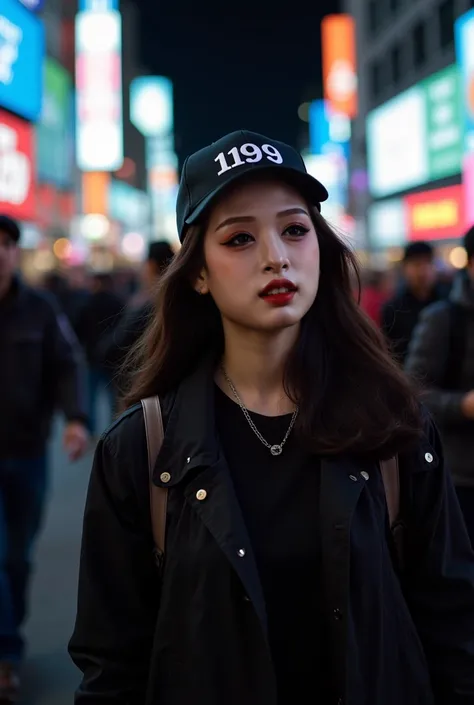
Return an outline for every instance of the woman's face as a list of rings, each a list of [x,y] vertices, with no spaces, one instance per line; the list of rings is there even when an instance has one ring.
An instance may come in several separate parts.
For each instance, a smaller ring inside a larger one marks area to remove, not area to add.
[[[204,238],[205,268],[196,284],[197,289],[212,296],[225,322],[256,331],[275,331],[298,324],[314,302],[318,290],[320,261],[318,239],[307,204],[300,194],[290,186],[278,181],[270,180],[239,185],[225,195],[212,210]]]

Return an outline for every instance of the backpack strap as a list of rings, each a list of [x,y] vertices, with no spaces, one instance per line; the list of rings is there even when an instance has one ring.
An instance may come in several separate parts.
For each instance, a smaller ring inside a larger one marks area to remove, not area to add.
[[[394,457],[380,462],[380,468],[384,485],[385,492],[391,530],[395,525],[400,513],[400,481],[398,455]]]
[[[153,482],[153,476],[155,464],[163,442],[164,432],[160,402],[158,396],[154,396],[141,400],[144,418],[148,455],[148,465],[149,477],[151,521],[156,553],[159,560],[164,555],[165,543],[168,489],[156,486]]]

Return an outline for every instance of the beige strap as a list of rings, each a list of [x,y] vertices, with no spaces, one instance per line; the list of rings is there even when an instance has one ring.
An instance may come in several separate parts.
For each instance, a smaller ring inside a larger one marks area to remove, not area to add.
[[[155,546],[160,555],[163,555],[165,547],[167,504],[168,491],[164,488],[156,486],[153,482],[153,475],[155,464],[163,442],[164,432],[161,408],[158,396],[154,396],[141,400],[143,410],[147,443],[149,479],[150,487],[150,506],[152,527]]]
[[[398,455],[388,460],[381,461],[380,466],[383,481],[384,485],[391,529],[396,524],[400,511],[400,481]]]

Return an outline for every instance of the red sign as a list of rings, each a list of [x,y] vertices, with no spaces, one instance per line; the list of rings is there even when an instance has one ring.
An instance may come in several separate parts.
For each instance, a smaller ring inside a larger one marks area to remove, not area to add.
[[[321,24],[323,79],[324,97],[334,112],[343,114],[350,118],[356,117],[358,108],[358,83],[356,61],[356,31],[354,18],[347,14],[337,14],[324,17]]]
[[[404,198],[407,209],[408,237],[409,241],[430,240],[441,240],[456,237],[460,237],[465,229],[464,204],[464,192],[461,184],[448,187],[410,195]]]
[[[26,122],[5,112],[0,110],[0,211],[20,220],[32,220],[35,216],[35,187],[34,180],[36,171],[34,158],[33,135],[33,127]]]

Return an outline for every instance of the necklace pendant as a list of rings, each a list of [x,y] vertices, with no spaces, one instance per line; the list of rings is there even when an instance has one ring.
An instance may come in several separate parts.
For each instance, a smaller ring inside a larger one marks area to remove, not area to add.
[[[270,450],[272,455],[275,456],[277,456],[281,454],[282,452],[282,445],[280,445],[276,444],[276,445],[271,446]]]

